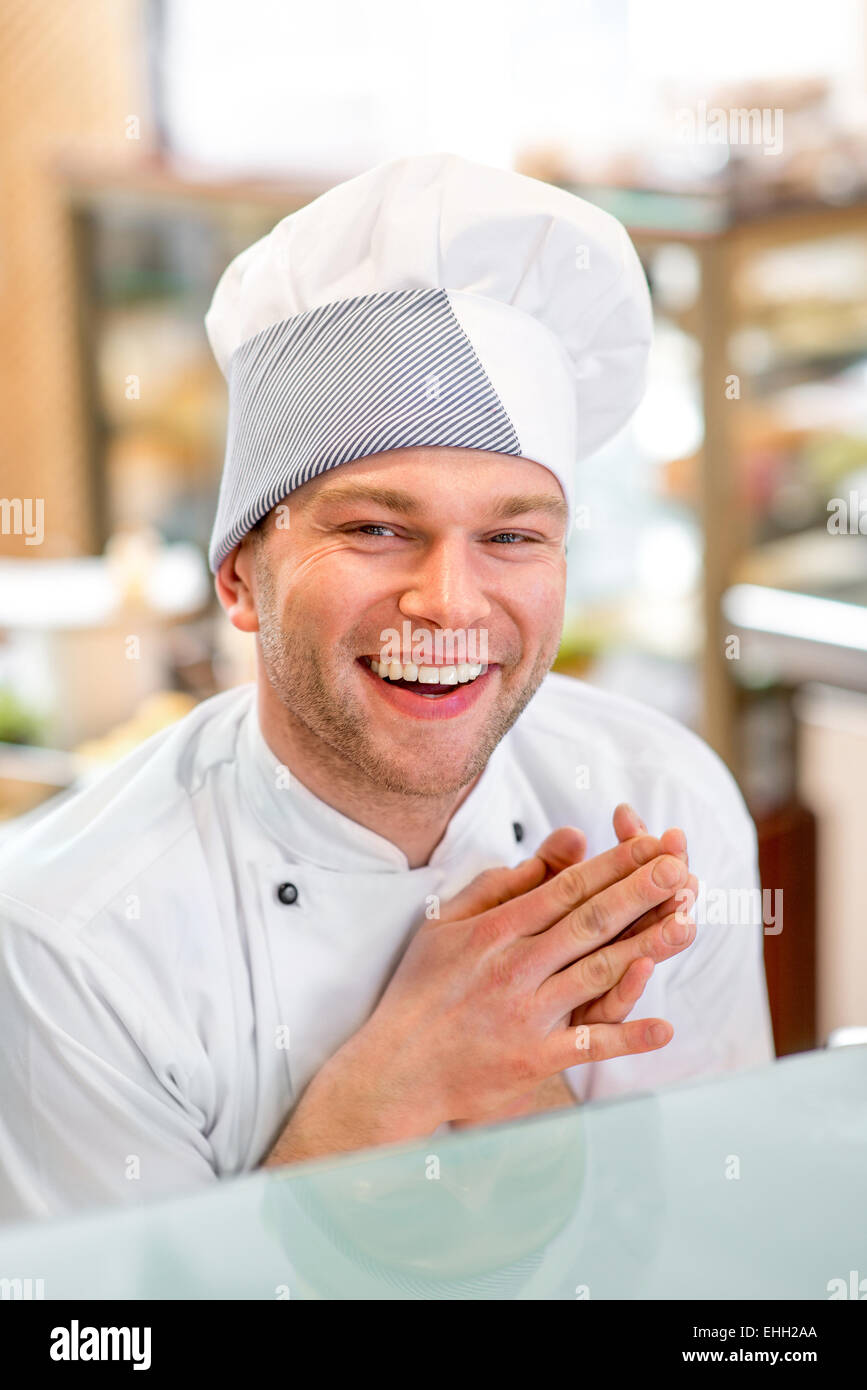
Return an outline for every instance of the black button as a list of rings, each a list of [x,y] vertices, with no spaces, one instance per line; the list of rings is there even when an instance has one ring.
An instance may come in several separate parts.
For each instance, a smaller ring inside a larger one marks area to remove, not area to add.
[[[277,896],[281,903],[288,905],[294,904],[298,898],[298,891],[296,887],[293,883],[288,882],[280,885],[277,890]]]
[[[522,824],[519,822],[513,822],[513,829],[516,841],[521,842],[524,836],[524,830]]]

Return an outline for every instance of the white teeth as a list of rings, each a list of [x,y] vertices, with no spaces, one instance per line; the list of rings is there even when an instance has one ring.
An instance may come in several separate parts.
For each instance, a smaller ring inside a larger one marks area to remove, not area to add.
[[[419,666],[410,661],[403,663],[395,660],[380,661],[370,657],[370,670],[382,678],[394,681],[404,680],[433,685],[452,685],[471,682],[488,668],[481,664],[461,663],[451,666],[434,667],[430,666]]]
[[[405,679],[415,679],[420,683],[446,685],[456,685],[461,679],[459,673],[461,669],[466,669],[467,675],[463,678],[465,681],[470,679],[471,667],[467,666],[465,668],[452,666],[434,667],[421,666],[417,668],[417,675],[413,677],[405,676],[408,668],[404,667]]]

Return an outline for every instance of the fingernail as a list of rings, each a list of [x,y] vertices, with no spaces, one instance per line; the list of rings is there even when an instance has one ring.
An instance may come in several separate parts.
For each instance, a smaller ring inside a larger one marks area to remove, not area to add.
[[[673,851],[677,856],[686,859],[687,855],[686,838],[682,831],[677,831],[678,839],[680,843],[680,847],[677,851]]]
[[[662,929],[661,933],[666,943],[670,945],[675,945],[683,943],[687,939],[689,932],[689,924],[683,921],[680,921],[675,917],[668,922]]]
[[[668,1036],[668,1031],[665,1025],[661,1023],[656,1023],[649,1026],[646,1030],[645,1037],[647,1042],[652,1045],[660,1045],[665,1042]]]
[[[660,887],[672,887],[681,881],[684,866],[673,857],[667,856],[659,859],[652,871],[653,881]]]
[[[629,809],[632,816],[641,830],[647,833],[647,827],[635,809],[630,804]]]

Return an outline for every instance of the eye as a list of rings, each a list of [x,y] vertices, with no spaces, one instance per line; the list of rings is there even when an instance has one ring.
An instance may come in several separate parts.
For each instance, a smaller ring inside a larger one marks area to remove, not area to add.
[[[488,538],[491,542],[511,544],[517,542],[531,540],[525,534],[512,531],[503,531]],[[506,538],[505,542],[502,538]]]
[[[392,536],[396,534],[393,529],[384,524],[374,523],[370,523],[354,528],[360,533],[374,535],[386,534]]]

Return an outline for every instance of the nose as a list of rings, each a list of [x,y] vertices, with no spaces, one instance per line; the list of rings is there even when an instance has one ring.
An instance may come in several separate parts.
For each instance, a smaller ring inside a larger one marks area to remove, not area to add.
[[[467,629],[479,626],[491,612],[491,606],[482,591],[466,541],[457,538],[451,539],[444,538],[429,546],[415,564],[408,587],[404,590],[398,605],[403,615],[409,619],[422,620],[438,628]]]

